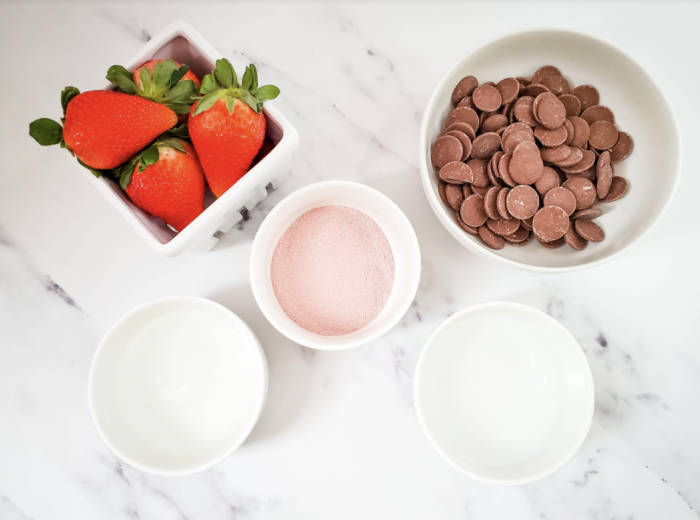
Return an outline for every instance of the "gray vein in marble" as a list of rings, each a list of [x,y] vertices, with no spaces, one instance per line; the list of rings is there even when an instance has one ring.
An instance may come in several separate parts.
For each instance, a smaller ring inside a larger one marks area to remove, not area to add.
[[[550,316],[556,319],[561,320],[565,318],[563,311],[564,307],[564,300],[558,298],[552,297],[547,304],[546,309],[546,313]]]
[[[117,475],[131,488],[131,484],[128,478],[125,476],[122,464],[118,459],[115,464],[114,470]]]
[[[60,298],[67,304],[72,307],[82,312],[82,310],[71,296],[67,294],[65,290],[61,286],[54,282],[50,276],[46,275],[44,278],[44,286],[48,292],[56,295]]]
[[[371,89],[367,88],[361,81],[360,82],[354,73],[354,70],[350,63],[345,62],[342,66],[342,70],[352,81],[352,83],[356,91],[361,93],[368,99],[378,106],[382,106],[381,100],[376,97],[373,93]]]
[[[73,298],[58,284],[48,275],[39,272],[36,267],[31,261],[27,259],[25,254],[21,251],[17,250],[16,244],[7,236],[2,227],[0,227],[0,246],[12,251],[16,254],[18,259],[26,270],[36,279],[40,282],[46,291],[57,296],[68,305],[82,313],[83,311]]]
[[[636,368],[633,357],[620,345],[614,343],[602,329],[586,308],[571,309],[568,301],[551,294],[546,306],[547,314],[564,323],[576,338],[587,357],[592,369],[596,384],[596,396],[595,409],[606,421],[621,424],[632,411],[642,406],[657,413],[670,410],[669,405],[664,402],[660,395],[649,388],[649,384]],[[581,337],[582,332],[586,333],[590,329],[599,331],[594,337]],[[581,331],[581,326],[576,327],[574,320],[581,320],[587,327]],[[645,347],[640,344],[635,352],[643,352]],[[613,379],[603,374],[615,373],[617,377]],[[593,360],[602,365],[602,370],[594,365]]]
[[[166,493],[161,490],[150,483],[149,479],[154,478],[130,468],[130,470],[140,477],[138,484],[153,494],[159,497],[173,508],[181,520],[188,520],[188,518],[184,513],[179,505]],[[130,503],[126,506],[126,511],[130,518],[134,520],[139,520],[141,516],[136,505],[133,494],[134,492],[134,485],[129,477],[125,473],[124,465],[116,458],[113,463],[113,468],[115,474],[130,488],[131,498]],[[112,464],[111,462],[105,459],[108,464]]]
[[[7,248],[13,248],[15,247],[15,243],[7,236],[3,228],[0,225],[0,245],[1,245]]]
[[[32,520],[32,517],[27,515],[16,506],[6,495],[0,494],[0,517],[4,520]]]
[[[601,331],[596,338],[596,340],[601,347],[606,348],[608,347],[608,342],[606,338]]]
[[[661,401],[661,399],[658,395],[651,393],[645,393],[637,394],[636,399],[641,402],[648,404],[651,406],[659,406],[665,410],[669,410],[670,408],[668,405]]]
[[[156,488],[151,486],[147,486],[150,490],[161,497],[167,502],[172,505],[180,516],[181,520],[189,520],[182,511],[181,509],[168,495]]]
[[[399,94],[407,101],[409,105],[413,106],[413,114],[415,122],[420,125],[422,121],[423,110],[419,105],[413,101],[409,94],[405,91],[401,85],[403,84],[398,75],[393,61],[378,51],[368,48],[367,51],[368,55],[374,59],[383,61],[389,70],[391,76],[393,76],[397,86]],[[379,77],[377,79],[383,82],[385,78]]]
[[[403,82],[398,75],[394,62],[375,47],[366,44],[367,40],[365,36],[349,18],[336,7],[333,10],[335,15],[342,27],[344,26],[350,28],[356,36],[361,37],[366,46],[366,52],[368,56],[376,60],[383,62],[393,78],[398,92],[408,104],[414,108],[413,113],[416,122],[420,125],[422,117],[422,105],[415,102],[406,92],[402,86]]]
[[[271,510],[276,510],[280,506],[281,502],[278,498],[260,498],[255,496],[241,497],[234,502],[227,497],[219,484],[217,480],[225,480],[225,478],[218,470],[214,469],[207,472],[208,479],[212,488],[228,508],[231,520],[240,520],[244,518],[255,518],[255,513],[264,509]],[[225,486],[226,489],[230,491],[230,486]]]
[[[400,376],[405,376],[412,380],[412,374],[409,370],[406,365],[406,352],[405,347],[399,346],[395,346],[393,350],[394,364],[394,369],[396,374]]]
[[[141,516],[136,505],[134,494],[134,487],[130,479],[125,474],[124,467],[119,459],[111,456],[111,453],[110,456],[106,455],[99,457],[99,462],[109,468],[128,488],[128,501],[123,506],[123,510],[131,520],[140,520]],[[86,487],[93,487],[94,483],[88,480],[79,477],[78,481]]]
[[[675,490],[677,494],[683,501],[688,507],[689,509],[693,510],[693,506],[692,505],[685,497],[682,493],[674,488],[673,489]],[[668,482],[665,478],[659,477],[662,482],[670,486]],[[699,517],[700,519],[700,512],[693,511],[695,515]],[[649,469],[649,466],[646,466],[646,469]]]
[[[409,166],[417,172],[418,166],[383,143],[373,133],[351,118],[350,115],[344,112],[330,99],[315,89],[310,85],[303,85],[283,71],[245,52],[234,50],[231,53],[242,57],[255,64],[258,69],[268,68],[286,79],[289,85],[299,89],[306,90],[314,94],[316,101],[321,100],[325,101],[339,115],[345,120],[349,122],[353,128],[363,133],[366,138],[368,139],[380,149],[390,152],[393,156]],[[307,116],[299,109],[293,108],[293,112],[301,119],[307,120]],[[293,107],[292,101],[293,97],[289,96],[286,101],[288,107]],[[418,122],[420,122],[419,116]]]
[[[306,362],[309,363],[313,363],[315,359],[317,350],[309,348],[304,346],[300,346],[300,350],[302,355],[302,359]]]
[[[682,500],[686,503],[689,508],[689,509],[693,510],[693,506],[691,504],[683,495],[680,491],[677,491],[677,493]],[[696,516],[700,517],[700,512],[699,512],[695,514],[698,515]]]
[[[595,470],[588,470],[584,472],[583,479],[579,481],[572,481],[572,483],[578,486],[585,486],[588,484],[589,478],[592,475],[597,475],[599,471]]]
[[[114,14],[103,10],[100,15],[103,19],[122,28],[127,33],[138,40],[145,43],[149,41],[152,37],[150,33],[144,28],[138,28],[136,25],[136,21],[132,16],[127,21]]]

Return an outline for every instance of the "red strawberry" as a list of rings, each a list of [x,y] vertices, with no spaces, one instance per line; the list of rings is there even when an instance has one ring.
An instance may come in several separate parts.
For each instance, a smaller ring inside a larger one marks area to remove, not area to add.
[[[247,68],[240,84],[238,83],[235,71],[227,59],[217,60],[215,71],[203,78],[200,92],[205,95],[191,107],[189,123],[189,132],[200,159],[208,183],[213,193],[219,197],[242,177],[249,169],[264,141],[266,124],[265,116],[261,113],[264,101],[276,98],[280,90],[272,85],[258,87],[257,72],[253,64]]]
[[[163,62],[165,60],[152,60],[145,63],[140,67],[134,70],[132,77],[134,83],[139,89],[143,89],[143,83],[140,76],[140,71],[144,68],[150,70],[152,79],[153,77],[153,72],[156,64]],[[179,81],[188,80],[192,80],[198,88],[201,86],[201,79],[192,72],[189,69]],[[179,63],[175,62],[178,67],[183,66]]]
[[[67,87],[62,93],[61,98],[65,116],[62,120],[65,126],[49,119],[40,119],[30,123],[30,135],[43,146],[58,144],[75,154],[80,162],[99,176],[101,170],[114,168],[127,161],[144,148],[157,137],[176,125],[178,116],[166,106],[134,96],[110,91],[91,91],[81,94],[75,87]]]
[[[120,178],[120,183],[132,201],[140,208],[163,220],[178,231],[182,230],[204,211],[205,182],[204,175],[193,146],[184,140],[170,136],[163,136],[138,156],[127,163],[116,172]]]

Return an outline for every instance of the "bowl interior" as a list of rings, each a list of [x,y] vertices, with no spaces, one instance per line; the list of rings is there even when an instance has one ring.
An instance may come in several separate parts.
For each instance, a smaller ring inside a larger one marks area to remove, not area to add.
[[[555,30],[538,30],[507,35],[481,45],[462,58],[447,74],[436,89],[425,114],[421,131],[421,173],[427,196],[438,217],[452,235],[471,250],[488,257],[498,257],[526,266],[548,268],[571,268],[588,266],[619,253],[638,239],[660,216],[671,199],[680,173],[680,142],[674,117],[662,93],[647,73],[630,58],[610,45],[585,35]],[[437,173],[430,160],[430,147],[443,128],[446,117],[452,108],[450,97],[454,86],[466,75],[475,75],[480,82],[492,81],[497,82],[506,77],[530,76],[541,66],[547,64],[556,65],[573,86],[592,84],[599,89],[602,104],[613,110],[618,128],[629,133],[634,139],[634,151],[628,159],[615,165],[615,173],[629,181],[629,191],[625,197],[614,203],[598,205],[606,213],[596,221],[605,229],[606,239],[600,243],[590,243],[584,251],[575,251],[568,247],[553,250],[544,248],[534,241],[524,247],[507,247],[498,251],[487,249],[478,238],[465,233],[456,222],[452,213],[443,206],[438,194]]]
[[[593,410],[593,384],[589,366],[577,342],[565,328],[549,316],[535,309],[517,304],[500,303],[477,306],[454,315],[443,323],[427,342],[418,365],[415,384],[417,410],[423,426],[431,442],[441,455],[461,471],[486,482],[505,484],[519,484],[539,479],[561,467],[581,445],[589,429]]]
[[[266,218],[255,237],[251,259],[251,282],[256,300],[269,321],[283,334],[296,342],[309,347],[327,350],[350,348],[367,342],[383,334],[405,314],[415,295],[420,277],[420,253],[417,238],[408,220],[400,209],[389,199],[378,191],[358,183],[338,181],[316,183],[294,193],[278,204]],[[272,258],[277,243],[288,227],[299,217],[312,209],[329,205],[339,205],[353,208],[361,211],[374,220],[385,234],[392,250],[395,262],[395,281],[387,303],[377,317],[364,328],[343,336],[323,336],[307,331],[295,323],[286,315],[275,297],[270,274]]]
[[[164,474],[188,473],[211,465],[221,460],[242,443],[255,423],[264,403],[267,385],[266,366],[258,341],[245,324],[227,309],[207,300],[192,298],[167,298],[146,304],[127,315],[108,332],[97,351],[90,374],[90,404],[97,427],[110,448],[127,462],[143,470]]]

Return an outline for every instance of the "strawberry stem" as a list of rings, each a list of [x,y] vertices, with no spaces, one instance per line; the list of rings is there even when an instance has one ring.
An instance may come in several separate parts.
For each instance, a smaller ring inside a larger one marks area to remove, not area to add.
[[[179,152],[188,154],[182,144],[183,139],[189,139],[189,137],[187,125],[182,125],[166,132],[157,138],[141,152],[127,162],[113,170],[114,175],[119,179],[120,186],[125,190],[129,185],[137,165],[139,173],[144,171],[147,167],[158,162],[159,158],[159,149],[161,146],[172,148]]]
[[[236,99],[240,99],[253,109],[256,113],[261,114],[264,102],[276,98],[280,92],[278,87],[270,85],[259,87],[256,67],[251,63],[247,68],[239,85],[235,70],[227,59],[219,59],[216,63],[216,68],[212,73],[204,77],[201,84],[199,102],[193,113],[194,117],[209,109],[220,99],[226,99],[226,105],[230,116],[233,112]]]
[[[196,84],[191,80],[180,81],[190,68],[186,65],[178,65],[173,59],[167,59],[156,64],[152,72],[145,67],[140,70],[141,89],[134,83],[132,73],[122,66],[116,65],[109,68],[106,78],[117,87],[129,94],[138,96],[164,105],[170,108],[177,114],[187,114],[191,105],[197,98],[199,91]]]

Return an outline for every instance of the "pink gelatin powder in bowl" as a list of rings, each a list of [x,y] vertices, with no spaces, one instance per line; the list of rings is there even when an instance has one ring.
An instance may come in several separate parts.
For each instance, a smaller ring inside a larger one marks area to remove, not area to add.
[[[274,293],[285,314],[299,326],[310,332],[325,336],[338,336],[351,333],[364,327],[377,317],[388,301],[394,283],[395,273],[394,257],[388,240],[376,222],[359,210],[343,206],[333,205],[312,209],[295,220],[283,234],[274,251],[271,266],[271,277]]]

